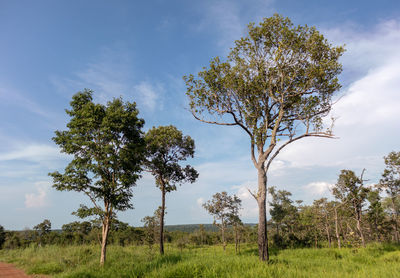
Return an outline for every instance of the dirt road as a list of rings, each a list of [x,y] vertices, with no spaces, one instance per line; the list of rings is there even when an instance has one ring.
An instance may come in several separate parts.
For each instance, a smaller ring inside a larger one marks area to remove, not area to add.
[[[24,273],[23,271],[16,268],[13,265],[5,263],[0,262],[0,278],[29,278],[36,277],[34,276],[30,276]],[[39,277],[39,276],[35,276],[37,277]]]

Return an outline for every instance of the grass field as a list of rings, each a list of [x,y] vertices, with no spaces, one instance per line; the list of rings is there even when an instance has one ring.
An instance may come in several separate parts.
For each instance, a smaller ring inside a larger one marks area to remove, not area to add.
[[[100,268],[98,264],[99,256],[99,246],[74,246],[62,247],[56,246],[32,247],[25,249],[0,251],[0,261],[13,263],[30,274],[46,274],[56,277],[213,277],[333,277],[375,277],[400,277],[400,246],[380,244],[373,244],[364,249],[302,249],[272,250],[271,260],[268,264],[260,262],[257,257],[257,250],[255,245],[242,247],[241,255],[235,255],[234,246],[228,246],[226,253],[218,246],[195,248],[187,248],[182,251],[170,245],[166,245],[166,255],[158,256],[156,247],[151,251],[145,246],[131,246],[127,247],[109,246],[107,256],[107,261],[104,268]]]

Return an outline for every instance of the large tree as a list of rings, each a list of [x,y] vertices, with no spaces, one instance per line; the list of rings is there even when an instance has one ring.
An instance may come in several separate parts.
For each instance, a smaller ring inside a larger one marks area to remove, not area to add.
[[[193,183],[197,179],[198,175],[197,171],[189,165],[181,166],[180,163],[190,157],[193,157],[195,148],[194,140],[189,136],[183,136],[182,132],[178,130],[175,126],[169,125],[171,126],[164,126],[154,127],[147,132],[145,138],[147,146],[146,151],[146,159],[144,164],[146,169],[155,177],[156,185],[161,191],[162,198],[161,202],[160,219],[160,230],[159,234],[160,238],[160,254],[164,254],[164,226],[165,204],[165,199],[166,193],[177,190],[177,186],[185,182]]]
[[[236,41],[225,63],[218,56],[212,60],[209,67],[198,73],[197,77],[190,75],[185,77],[191,112],[196,119],[211,124],[241,127],[250,136],[250,153],[254,166],[258,172],[258,190],[254,195],[259,207],[258,244],[260,260],[268,260],[267,228],[266,213],[267,173],[272,162],[282,149],[301,138],[314,136],[331,138],[333,136],[331,128],[323,129],[323,117],[329,113],[332,103],[332,96],[340,87],[338,76],[341,71],[341,64],[337,61],[344,51],[343,47],[333,47],[314,27],[302,26],[294,26],[289,19],[276,15],[264,19],[258,26],[251,23],[248,27],[248,35]]]
[[[132,208],[130,201],[132,194],[132,188],[140,176],[141,166],[144,155],[144,142],[142,130],[145,120],[138,118],[138,111],[135,103],[124,102],[118,97],[105,105],[93,103],[92,91],[85,90],[74,95],[70,103],[71,109],[66,111],[71,118],[65,131],[55,131],[56,135],[53,139],[60,147],[62,152],[73,155],[73,159],[65,169],[64,173],[55,172],[50,174],[53,178],[54,186],[57,190],[82,192],[87,195],[93,204],[93,208],[80,207],[79,215],[98,215],[102,223],[102,238],[100,264],[103,265],[106,259],[107,240],[112,218],[116,211],[121,211]]]

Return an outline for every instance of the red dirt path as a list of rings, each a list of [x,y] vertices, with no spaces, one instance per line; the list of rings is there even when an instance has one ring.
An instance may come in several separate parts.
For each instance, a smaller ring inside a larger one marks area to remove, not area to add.
[[[32,276],[25,274],[23,271],[16,268],[11,264],[0,262],[0,278],[23,278],[42,277],[46,277],[41,275],[36,275]]]

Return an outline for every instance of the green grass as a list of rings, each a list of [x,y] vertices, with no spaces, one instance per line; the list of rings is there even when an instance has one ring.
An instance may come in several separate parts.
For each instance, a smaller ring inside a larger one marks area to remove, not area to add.
[[[30,274],[45,274],[57,277],[180,277],[305,277],[338,277],[342,278],[351,277],[400,277],[400,246],[383,244],[371,244],[367,248],[353,249],[299,249],[273,250],[269,264],[258,261],[257,250],[255,245],[243,247],[240,255],[235,255],[233,246],[228,246],[226,253],[218,246],[184,249],[182,252],[170,245],[166,245],[166,255],[158,256],[156,247],[151,251],[145,246],[131,246],[127,247],[113,246],[108,247],[106,266],[99,268],[99,246],[76,246],[62,247],[56,246],[34,247],[17,250],[0,250],[0,261],[11,262],[24,269]]]

